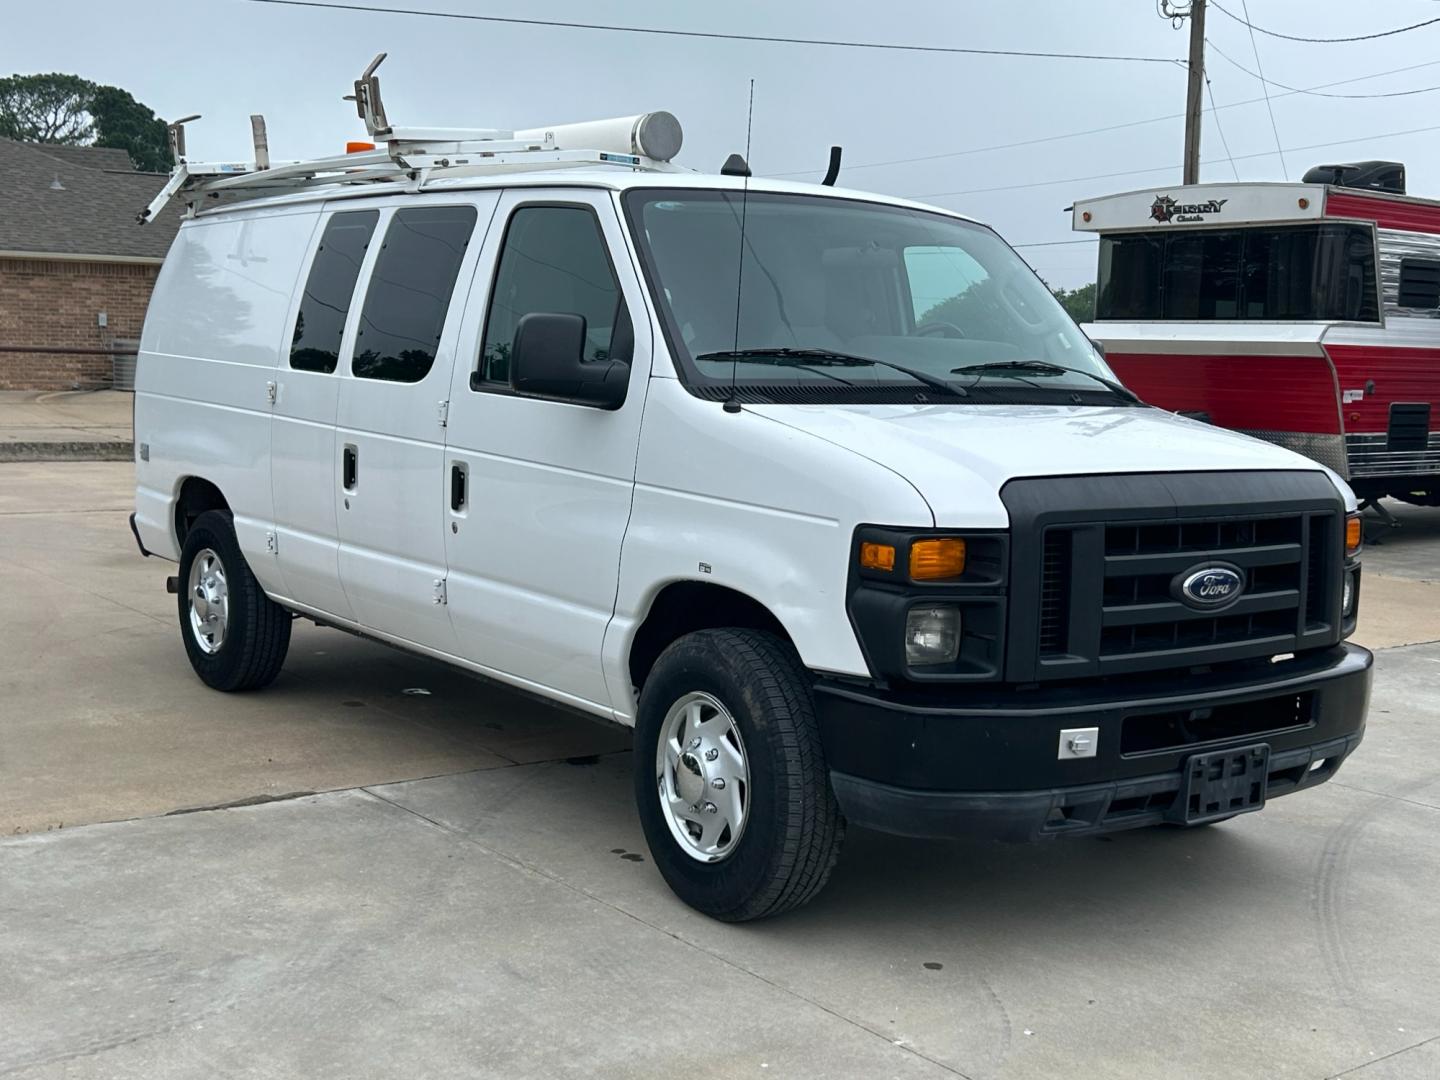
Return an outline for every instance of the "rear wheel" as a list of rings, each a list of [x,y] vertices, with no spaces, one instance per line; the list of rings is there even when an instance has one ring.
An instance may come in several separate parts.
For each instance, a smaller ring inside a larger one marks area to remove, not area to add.
[[[268,598],[254,577],[239,548],[228,511],[207,511],[197,518],[185,538],[180,561],[178,612],[182,638],[193,669],[208,686],[223,691],[254,689],[268,685],[278,675],[289,647],[291,614]]]
[[[808,902],[826,883],[843,843],[844,825],[829,784],[807,678],[794,648],[771,634],[744,628],[694,632],[673,643],[658,659],[641,693],[636,729],[635,788],[638,811],[652,857],[671,888],[691,907],[721,920],[739,922],[777,914]]]

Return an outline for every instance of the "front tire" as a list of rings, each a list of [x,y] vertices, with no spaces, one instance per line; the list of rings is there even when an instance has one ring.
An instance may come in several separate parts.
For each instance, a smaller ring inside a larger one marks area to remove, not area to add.
[[[180,561],[178,611],[181,634],[191,665],[203,682],[215,689],[227,692],[260,688],[273,681],[283,665],[291,635],[292,616],[264,593],[241,553],[229,512],[209,510],[198,517],[185,538]]]
[[[774,915],[806,903],[824,887],[843,844],[844,823],[831,790],[806,673],[793,648],[772,634],[744,628],[694,632],[672,643],[656,662],[640,696],[635,738],[635,790],[638,812],[652,857],[669,886],[685,903],[718,920],[740,922]]]

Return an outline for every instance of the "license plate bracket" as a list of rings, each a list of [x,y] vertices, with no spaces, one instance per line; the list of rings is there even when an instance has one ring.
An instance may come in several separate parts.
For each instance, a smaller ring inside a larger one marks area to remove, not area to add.
[[[1186,825],[1199,824],[1261,809],[1265,804],[1270,745],[1262,743],[1228,750],[1192,755],[1186,762],[1177,817]]]

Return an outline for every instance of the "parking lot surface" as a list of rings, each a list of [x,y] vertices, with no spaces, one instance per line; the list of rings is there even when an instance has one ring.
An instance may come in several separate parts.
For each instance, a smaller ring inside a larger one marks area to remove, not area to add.
[[[1368,738],[1334,781],[1213,829],[1141,831],[1030,847],[908,841],[853,830],[832,884],[811,907],[769,922],[734,928],[699,917],[673,898],[649,861],[630,800],[628,735],[412,657],[300,622],[282,678],[257,695],[216,695],[189,672],[163,579],[174,567],[138,556],[128,532],[129,464],[0,464],[0,862],[0,1077],[382,1076],[607,1077],[1358,1077],[1364,1080],[1440,1077],[1440,764],[1440,512],[1397,508],[1403,529],[1369,528],[1359,640],[1379,650]]]

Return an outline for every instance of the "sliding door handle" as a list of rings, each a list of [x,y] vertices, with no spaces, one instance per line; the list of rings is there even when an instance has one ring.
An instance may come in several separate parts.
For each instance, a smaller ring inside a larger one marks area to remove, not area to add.
[[[452,512],[459,513],[464,511],[467,505],[468,469],[464,463],[452,463],[450,474],[450,507]]]
[[[342,487],[348,492],[353,492],[356,488],[358,477],[358,448],[354,445],[348,444],[344,446],[342,457]]]

